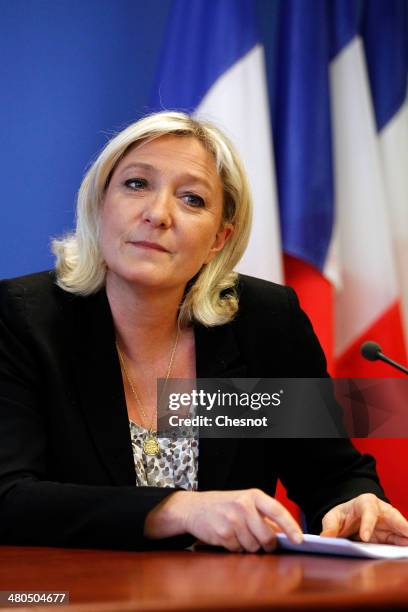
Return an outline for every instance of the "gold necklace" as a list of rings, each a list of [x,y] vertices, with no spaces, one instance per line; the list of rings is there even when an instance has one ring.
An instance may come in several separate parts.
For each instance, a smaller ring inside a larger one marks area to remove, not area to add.
[[[157,431],[153,430],[152,426],[154,417],[154,411],[150,423],[150,427],[147,427],[148,432],[147,437],[143,443],[143,449],[146,455],[152,456],[157,455],[160,451],[160,446],[157,437]],[[117,342],[116,343],[116,347],[118,352],[120,363],[135,400],[140,410],[140,412],[143,417],[145,423],[147,424],[148,420],[142,404],[137,393],[132,380],[129,374],[125,364],[124,354],[122,352]],[[178,327],[174,344],[173,345],[169,362],[165,379],[165,387],[170,376],[177,347],[180,333],[180,328]]]

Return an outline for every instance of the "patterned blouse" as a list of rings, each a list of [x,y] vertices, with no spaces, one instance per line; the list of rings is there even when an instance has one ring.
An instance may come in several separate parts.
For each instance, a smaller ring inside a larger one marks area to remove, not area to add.
[[[156,455],[146,455],[143,450],[143,443],[149,431],[130,420],[129,422],[136,476],[136,486],[176,487],[188,490],[197,490],[198,482],[198,437],[186,438],[158,438],[160,452]]]

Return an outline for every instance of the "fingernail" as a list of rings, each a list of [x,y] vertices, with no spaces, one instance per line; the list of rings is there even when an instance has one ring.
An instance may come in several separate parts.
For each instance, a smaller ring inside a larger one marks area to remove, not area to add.
[[[362,537],[363,541],[367,542],[369,540],[370,536],[370,532],[367,530],[366,530],[362,533]]]
[[[296,544],[301,544],[303,540],[303,536],[298,532],[293,532],[292,535],[293,539]]]

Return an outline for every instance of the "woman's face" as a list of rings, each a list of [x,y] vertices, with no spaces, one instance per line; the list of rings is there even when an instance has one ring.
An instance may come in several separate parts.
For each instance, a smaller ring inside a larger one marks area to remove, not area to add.
[[[176,288],[183,290],[187,282],[222,249],[233,228],[229,223],[222,227],[223,190],[213,157],[194,137],[181,137],[169,135],[142,144],[130,150],[117,166],[112,176],[103,201],[100,224],[100,244],[109,275],[132,284],[149,287]]]

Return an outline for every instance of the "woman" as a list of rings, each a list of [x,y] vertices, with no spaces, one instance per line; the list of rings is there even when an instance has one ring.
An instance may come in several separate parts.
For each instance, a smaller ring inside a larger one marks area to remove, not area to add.
[[[325,360],[316,338],[291,289],[232,273],[247,244],[250,222],[250,197],[244,170],[231,144],[214,126],[198,122],[181,113],[165,112],[149,116],[128,127],[107,144],[85,177],[79,192],[76,233],[53,243],[57,259],[56,270],[0,283],[0,378],[1,382],[0,535],[1,543],[134,549],[184,545],[197,539],[235,551],[273,550],[279,528],[295,542],[302,538],[299,526],[273,495],[278,475],[305,512],[310,530],[334,535],[359,536],[364,540],[408,543],[408,524],[385,500],[370,457],[360,455],[347,440],[164,440],[156,438],[156,378],[326,376]]]

